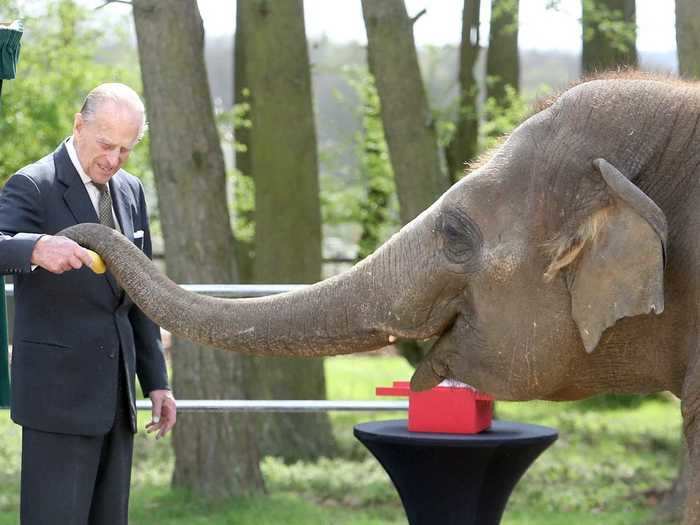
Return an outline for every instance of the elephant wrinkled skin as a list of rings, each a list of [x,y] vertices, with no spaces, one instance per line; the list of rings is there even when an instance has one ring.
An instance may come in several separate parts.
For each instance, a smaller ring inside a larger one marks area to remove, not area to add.
[[[700,525],[700,374],[698,359],[700,239],[700,86],[669,79],[630,77],[590,80],[567,90],[519,126],[489,159],[448,190],[438,201],[352,270],[312,286],[278,296],[234,301],[203,297],[185,292],[156,271],[141,253],[117,234],[98,225],[80,224],[61,233],[100,253],[124,289],[153,320],[174,333],[204,344],[259,355],[319,356],[373,350],[396,338],[437,338],[432,350],[417,369],[411,382],[414,389],[430,388],[446,377],[462,381],[503,400],[576,399],[600,393],[645,393],[668,390],[680,397],[693,471],[684,523]]]

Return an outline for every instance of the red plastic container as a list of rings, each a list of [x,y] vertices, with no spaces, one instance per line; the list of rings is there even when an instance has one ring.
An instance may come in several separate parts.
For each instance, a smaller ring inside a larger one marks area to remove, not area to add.
[[[416,432],[428,432],[466,434],[472,434],[480,432],[490,427],[493,416],[493,398],[477,391],[466,385],[460,386],[438,386],[423,392],[412,392],[408,381],[394,381],[392,387],[376,387],[376,395],[385,396],[408,396],[409,400],[408,419],[408,430]]]

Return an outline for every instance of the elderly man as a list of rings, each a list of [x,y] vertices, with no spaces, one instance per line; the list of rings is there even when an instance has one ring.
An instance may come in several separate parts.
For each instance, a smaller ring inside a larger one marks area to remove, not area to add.
[[[169,388],[158,328],[135,306],[109,273],[97,276],[88,267],[93,262],[87,251],[69,239],[54,235],[63,228],[82,222],[98,222],[117,229],[150,256],[151,244],[143,187],[137,178],[120,169],[146,129],[144,106],[136,93],[123,84],[102,84],[88,95],[80,112],[75,115],[73,133],[55,152],[13,174],[0,194],[0,273],[14,275],[16,310],[13,351],[11,416],[22,428],[21,524],[126,524],[134,433],[136,429],[134,373],[138,375],[142,391],[153,400],[152,420],[146,427],[161,437],[175,425],[176,407]]]

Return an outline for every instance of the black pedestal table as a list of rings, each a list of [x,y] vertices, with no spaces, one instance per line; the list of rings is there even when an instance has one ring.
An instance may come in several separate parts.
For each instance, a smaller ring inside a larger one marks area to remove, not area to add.
[[[386,470],[398,491],[410,525],[498,525],[509,496],[517,482],[537,457],[558,438],[556,430],[541,426],[495,420],[490,429],[477,434],[420,433],[407,431],[407,420],[387,420],[359,424],[354,427],[354,434],[372,453]]]

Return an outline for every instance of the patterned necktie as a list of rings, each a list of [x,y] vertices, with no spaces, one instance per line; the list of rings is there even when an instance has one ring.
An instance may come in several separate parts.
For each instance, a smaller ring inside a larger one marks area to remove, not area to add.
[[[96,183],[92,182],[98,189],[100,193],[98,204],[99,220],[101,224],[113,229],[117,229],[115,224],[114,217],[112,210],[112,200],[110,195],[108,185]],[[117,296],[121,298],[123,290],[117,283],[115,283]]]
[[[93,183],[98,189],[100,193],[98,208],[100,223],[111,228],[115,229],[115,225],[112,208],[112,200],[110,195],[108,186],[104,184]]]

